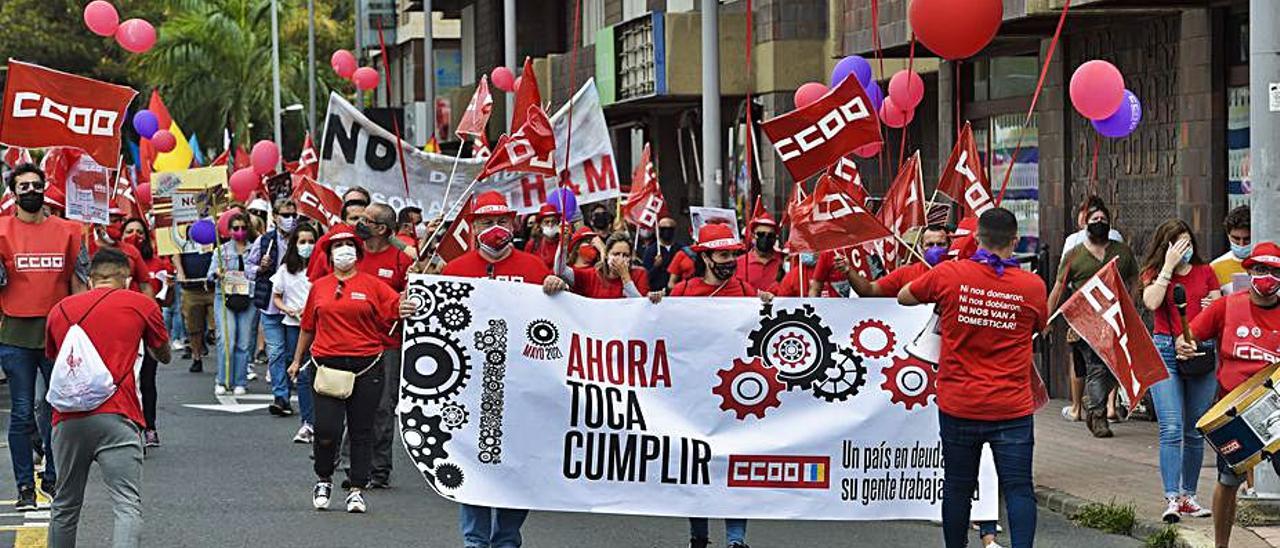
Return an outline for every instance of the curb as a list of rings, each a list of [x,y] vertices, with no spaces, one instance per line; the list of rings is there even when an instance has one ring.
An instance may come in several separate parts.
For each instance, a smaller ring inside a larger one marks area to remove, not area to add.
[[[1039,506],[1064,515],[1068,517],[1081,511],[1085,506],[1096,502],[1074,496],[1058,489],[1041,485],[1035,485],[1035,492]],[[1179,548],[1214,548],[1214,543],[1212,539],[1198,532],[1179,527],[1180,540],[1178,544]],[[1141,541],[1145,541],[1147,537],[1163,531],[1167,525],[1159,521],[1139,519],[1135,519],[1134,525],[1128,536]]]

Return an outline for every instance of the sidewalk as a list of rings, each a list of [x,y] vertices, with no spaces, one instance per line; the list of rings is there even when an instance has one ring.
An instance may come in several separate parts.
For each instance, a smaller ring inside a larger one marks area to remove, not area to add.
[[[1138,523],[1159,524],[1164,502],[1159,471],[1157,423],[1138,421],[1113,424],[1114,439],[1094,439],[1082,422],[1070,423],[1061,418],[1060,409],[1069,402],[1054,399],[1036,415],[1036,445],[1034,467],[1034,480],[1042,502],[1057,492],[1093,502],[1106,503],[1112,502],[1135,505]],[[1280,546],[1280,527],[1259,527],[1252,530],[1237,526],[1232,534],[1231,547],[1260,548]],[[1191,546],[1213,548],[1212,518],[1184,518],[1180,524],[1183,537]],[[1197,493],[1198,500],[1207,507],[1211,504],[1216,478],[1214,452],[1206,446],[1206,456]]]

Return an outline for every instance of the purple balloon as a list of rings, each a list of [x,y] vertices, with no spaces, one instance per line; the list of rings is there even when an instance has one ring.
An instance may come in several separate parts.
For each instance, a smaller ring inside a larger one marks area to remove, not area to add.
[[[833,71],[831,77],[830,86],[835,87],[851,74],[855,75],[858,81],[865,89],[872,80],[873,71],[870,62],[858,55],[852,55],[845,58],[838,62]]]
[[[1101,135],[1110,138],[1121,138],[1126,137],[1136,130],[1142,119],[1142,106],[1136,95],[1126,89],[1119,109],[1112,115],[1104,119],[1091,121],[1094,127]]]
[[[885,95],[877,81],[872,81],[870,85],[865,88],[868,98],[871,102],[876,112],[879,112],[884,101]]]
[[[141,110],[134,114],[132,122],[134,128],[140,136],[150,140],[159,129],[159,124],[158,119],[155,114],[148,110]]]
[[[214,223],[207,219],[200,219],[191,225],[189,233],[191,239],[196,242],[202,245],[208,245],[213,244],[216,240],[216,227]]]
[[[578,216],[578,209],[577,200],[572,190],[565,188],[556,188],[549,193],[545,202],[551,205],[568,221],[574,221]],[[563,200],[560,194],[563,192]],[[566,210],[569,214],[565,214]]]

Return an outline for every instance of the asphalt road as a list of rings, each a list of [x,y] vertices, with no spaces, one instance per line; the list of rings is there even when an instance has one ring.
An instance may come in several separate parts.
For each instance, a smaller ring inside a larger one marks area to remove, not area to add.
[[[185,404],[220,405],[212,392],[212,373],[190,374],[182,362],[159,370],[159,423],[162,447],[150,450],[145,465],[143,490],[145,514],[144,546],[260,546],[264,547],[411,546],[443,547],[460,546],[456,505],[432,493],[402,451],[398,451],[391,489],[368,492],[369,513],[355,516],[340,511],[316,512],[310,508],[310,490],[314,480],[308,446],[290,443],[298,424],[297,417],[274,418],[265,411],[268,389],[263,379],[250,384],[251,396],[222,402],[262,407],[242,413],[189,407]],[[533,548],[568,547],[683,548],[687,540],[687,522],[683,519],[534,512],[524,527],[526,546]],[[941,546],[940,529],[928,523],[876,522],[751,521],[748,536],[753,547]],[[11,481],[8,450],[0,454],[0,546],[43,546],[45,512],[19,516],[10,509],[17,493]],[[1060,515],[1041,510],[1036,545],[1043,547],[1141,547],[1141,542],[1074,526]],[[96,475],[89,485],[79,533],[80,546],[110,546],[111,505]],[[723,546],[723,526],[713,521],[712,536],[716,546]],[[7,387],[0,386],[0,401],[7,429]],[[334,509],[340,505],[342,496],[335,491]]]

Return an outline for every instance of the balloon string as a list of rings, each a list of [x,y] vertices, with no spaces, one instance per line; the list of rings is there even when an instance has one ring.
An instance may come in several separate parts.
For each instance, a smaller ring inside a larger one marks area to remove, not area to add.
[[[901,129],[902,133],[900,142],[898,168],[899,172],[905,164],[905,150],[907,139],[908,128],[912,120],[908,120]],[[914,35],[912,35],[909,52],[907,81],[908,79],[908,95],[910,95],[910,84],[911,80],[910,75],[913,71],[913,66],[916,41]]]
[[[1048,47],[1046,58],[1042,66],[1038,82],[1022,127],[1024,131],[1019,132],[1013,153],[1010,158],[1010,162],[1006,170],[1000,191],[995,201],[997,207],[1001,204],[1007,190],[1016,161],[1017,156],[1020,151],[1025,133],[1025,128],[1029,126],[1046,79],[1049,67],[1051,63],[1058,43],[1060,39],[1072,0],[1065,0],[1054,35]]]
[[[569,73],[569,96],[566,112],[566,121],[567,125],[565,155],[565,165],[561,175],[557,180],[557,197],[560,204],[561,222],[560,230],[561,234],[557,248],[555,263],[559,266],[561,258],[568,258],[571,235],[571,226],[570,221],[576,212],[567,212],[567,200],[565,196],[564,182],[569,178],[572,146],[573,110],[574,97],[576,93],[576,65],[580,41],[580,28],[581,0],[575,0],[574,5],[573,30],[572,36],[573,40],[570,56]]]
[[[1101,136],[1095,132],[1094,139],[1091,166],[1089,176],[1088,186],[1089,190],[1088,195],[1092,196],[1096,194],[1097,180],[1097,171],[1099,155],[1101,140]]]
[[[879,31],[879,0],[871,0],[872,43],[879,66],[880,72],[879,77],[884,78],[884,62]],[[889,159],[888,144],[883,142],[881,148],[877,156],[877,164],[881,182],[886,181],[885,170],[885,165]],[[887,96],[887,91],[881,94]]]
[[[410,194],[406,163],[404,155],[403,146],[399,127],[399,123],[396,117],[391,117],[393,131],[397,142],[396,146],[398,158],[402,174],[406,197]],[[378,37],[384,71],[386,78],[386,93],[388,106],[391,102],[391,72],[389,66],[388,55],[384,40],[383,30],[380,19],[378,27]]]
[[[753,167],[752,158],[753,144],[752,115],[753,107],[751,90],[749,85],[746,94],[746,108],[745,119],[746,131],[744,143],[745,167],[746,173],[747,195],[756,194],[755,199],[759,200],[760,196],[753,182]],[[746,0],[746,34],[745,54],[746,72],[748,76],[752,75],[753,18],[753,0]],[[754,215],[754,210],[750,213]],[[749,77],[748,81],[752,81]]]

